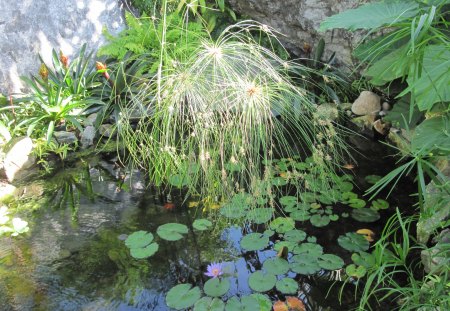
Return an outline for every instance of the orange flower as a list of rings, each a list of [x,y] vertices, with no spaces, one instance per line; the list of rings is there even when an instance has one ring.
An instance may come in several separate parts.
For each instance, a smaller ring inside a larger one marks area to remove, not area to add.
[[[61,50],[59,55],[61,56],[59,58],[65,69],[66,68],[67,70],[68,66],[68,57],[62,53],[62,52]]]
[[[39,74],[44,80],[48,80],[48,76],[49,74],[47,66],[43,63],[42,63],[39,70]]]

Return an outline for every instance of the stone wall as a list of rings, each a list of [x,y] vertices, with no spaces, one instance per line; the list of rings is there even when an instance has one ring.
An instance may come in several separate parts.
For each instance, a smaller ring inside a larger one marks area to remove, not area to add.
[[[318,30],[321,22],[327,17],[348,9],[354,8],[365,2],[369,2],[369,0],[228,0],[233,8],[240,13],[265,24],[269,25],[284,35],[281,39],[291,53],[298,57],[308,57],[314,54],[308,52],[308,46],[314,47],[322,36],[326,42],[324,59],[328,59],[333,52],[336,52],[337,61],[342,64],[350,65],[354,62],[351,56],[351,50],[361,38],[360,34],[355,34],[340,30],[334,30],[319,34]]]
[[[105,25],[112,33],[119,31],[124,25],[122,10],[120,0],[0,0],[0,93],[8,94],[20,91],[24,88],[19,76],[32,73],[36,74],[40,65],[37,53],[41,54],[47,63],[51,63],[51,49],[61,50],[69,56],[76,54],[83,43],[87,42],[89,48],[96,48],[102,41],[102,29]]]

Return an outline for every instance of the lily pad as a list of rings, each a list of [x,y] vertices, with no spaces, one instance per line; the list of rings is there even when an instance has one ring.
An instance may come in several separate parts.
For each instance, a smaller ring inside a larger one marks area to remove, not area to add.
[[[297,242],[285,241],[279,241],[274,244],[274,250],[278,252],[279,251],[283,249],[285,247],[287,247],[288,251],[293,251],[291,250],[295,249],[293,248],[299,244]]]
[[[357,199],[351,199],[347,201],[347,203],[350,207],[360,209],[358,208],[362,208],[366,206],[366,202],[364,200],[356,198]]]
[[[225,305],[223,301],[221,299],[208,297],[203,297],[195,303],[193,311],[222,311],[225,309]]]
[[[265,271],[274,275],[279,275],[287,273],[289,269],[289,264],[285,259],[277,257],[272,258],[268,259],[263,263],[263,268]]]
[[[275,219],[270,223],[270,228],[278,233],[285,233],[295,228],[295,223],[293,219],[288,217],[279,217]]]
[[[345,181],[341,182],[338,186],[342,193],[343,192],[348,192],[352,191],[354,187],[352,183],[348,181]]]
[[[369,208],[365,208],[363,209],[356,209],[352,211],[351,216],[356,220],[362,222],[374,222],[380,219],[380,216],[378,212]]]
[[[225,311],[249,311],[260,310],[258,309],[260,305],[257,299],[251,296],[251,295],[249,296],[242,296],[240,301],[236,296],[231,297],[227,302],[226,306],[225,307]]]
[[[332,221],[337,221],[339,218],[340,217],[336,214],[331,214],[333,215],[329,215],[329,219]]]
[[[159,247],[159,245],[155,242],[156,243],[152,243],[144,247],[140,248],[130,248],[130,252],[131,256],[137,259],[142,259],[147,258],[153,255],[158,251]]]
[[[258,224],[263,224],[268,222],[272,219],[273,215],[273,209],[271,208],[255,208],[251,210],[250,210],[247,215],[247,219],[252,222]]]
[[[300,197],[301,202],[307,203],[311,203],[315,202],[317,197],[314,193],[306,192],[307,193],[302,193]]]
[[[358,279],[364,277],[367,271],[367,269],[363,266],[356,266],[355,264],[351,264],[346,267],[346,274],[351,277],[358,278]]]
[[[293,230],[288,231],[284,234],[283,238],[285,241],[298,242],[296,243],[303,241],[306,237],[307,236],[306,232],[303,231],[298,229],[295,229]]]
[[[168,179],[169,184],[170,184],[175,187],[181,188],[188,185],[190,181],[188,176],[183,176],[179,174],[177,174],[170,176]]]
[[[297,204],[297,197],[293,196],[284,196],[280,197],[279,201],[282,206],[288,206]]]
[[[253,298],[257,300],[259,304],[259,308],[254,310],[265,311],[271,311],[272,309],[272,303],[269,297],[266,295],[258,293],[254,293],[249,296],[249,298]]]
[[[248,206],[242,203],[235,202],[231,202],[224,205],[220,208],[220,214],[228,218],[235,219],[241,218],[245,216],[246,216],[247,212]]]
[[[259,233],[250,233],[243,237],[240,243],[241,247],[246,250],[249,251],[256,251],[261,250],[268,246],[269,242],[269,237],[263,234]]]
[[[130,248],[137,248],[144,247],[151,243],[152,242],[154,238],[152,234],[148,232],[144,231],[136,231],[128,236],[128,237],[125,241],[125,245]]]
[[[317,262],[317,258],[318,257],[305,254],[301,254],[303,255],[296,255],[292,257],[292,261],[290,265],[291,270],[296,273],[305,275],[309,275],[313,274],[317,272],[321,269]]]
[[[324,254],[319,257],[318,261],[318,265],[322,268],[328,270],[336,270],[342,268],[344,265],[344,260],[339,257],[335,255],[331,254]]]
[[[325,215],[321,215],[315,214],[317,215],[313,215],[310,219],[311,224],[316,227],[323,227],[327,226],[330,222],[330,220],[329,216]]]
[[[288,278],[284,278],[276,282],[276,289],[282,293],[285,294],[294,294],[297,292],[298,288],[298,284],[294,279]]]
[[[218,278],[210,278],[204,285],[204,291],[206,295],[213,297],[219,297],[224,295],[229,291],[230,287],[230,281],[226,278],[222,279]]]
[[[351,200],[359,198],[357,197],[359,196],[355,193],[353,192],[344,192],[343,194],[342,192],[341,198],[341,202],[346,203]]]
[[[187,234],[189,230],[187,226],[183,224],[175,223],[169,223],[162,225],[157,228],[157,233],[162,239],[170,241],[176,241],[182,239],[184,234]]]
[[[286,179],[282,177],[274,177],[271,181],[272,185],[275,186],[279,187],[282,186],[287,185],[287,183],[288,183]]]
[[[331,204],[335,202],[332,198],[327,195],[323,194],[322,194],[318,196],[318,199],[321,203],[326,205]]]
[[[338,244],[345,249],[349,251],[354,252],[364,251],[368,249],[370,244],[369,243],[363,236],[354,232],[350,232],[343,235],[339,236],[338,240]]]
[[[263,292],[271,290],[275,285],[276,281],[277,281],[276,276],[270,273],[264,273],[261,271],[256,271],[250,275],[248,281],[250,288],[258,292]]]
[[[312,243],[316,244],[315,243],[317,242],[317,238],[313,236],[309,236],[307,239],[307,242]]]
[[[206,219],[196,219],[193,223],[192,225],[194,229],[201,231],[204,231],[209,229],[213,225],[212,222]]]
[[[169,307],[177,310],[181,310],[189,308],[193,306],[201,297],[201,292],[199,287],[194,287],[190,284],[179,284],[170,289],[166,296],[166,303]]]
[[[352,261],[356,264],[354,265],[363,266],[367,268],[370,268],[374,266],[376,262],[375,256],[373,254],[365,252],[360,252],[358,253],[353,253],[351,257]]]
[[[317,258],[318,257],[322,255],[323,251],[323,249],[321,245],[313,243],[303,243],[293,248],[293,253],[298,255],[302,254],[303,255],[309,255]]]
[[[311,215],[309,211],[307,210],[297,210],[290,213],[290,218],[291,218],[296,221],[305,221],[309,219],[310,219]]]
[[[370,208],[374,210],[381,210],[388,209],[389,207],[389,203],[387,201],[380,199],[378,199],[374,201],[373,200]]]

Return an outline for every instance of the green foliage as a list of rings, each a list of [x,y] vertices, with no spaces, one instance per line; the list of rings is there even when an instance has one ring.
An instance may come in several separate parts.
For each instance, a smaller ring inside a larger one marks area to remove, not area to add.
[[[343,267],[344,265],[344,261],[338,256],[331,254],[324,254],[319,257],[318,264],[321,268],[329,270],[337,270]]]
[[[187,234],[189,230],[187,226],[183,224],[175,223],[165,223],[167,224],[160,225],[157,229],[157,234],[163,239],[169,241],[176,241],[182,239],[184,236],[184,234]]]
[[[298,289],[298,282],[290,278],[284,278],[282,279],[277,281],[275,286],[277,290],[284,294],[294,294],[296,293]]]
[[[140,259],[151,257],[153,255],[158,251],[159,245],[155,242],[153,242],[154,237],[151,233],[144,231],[137,231],[128,236],[128,237],[125,241],[125,245],[130,249],[130,253],[133,258]]]
[[[210,221],[206,219],[196,219],[193,223],[192,225],[194,229],[201,231],[204,231],[210,229],[213,225],[214,224]]]
[[[251,233],[244,236],[241,241],[240,244],[242,248],[248,251],[255,251],[264,249],[269,243],[269,237],[263,234],[259,233]]]
[[[206,295],[213,297],[219,297],[224,295],[229,291],[230,287],[230,282],[228,279],[212,278],[205,283],[204,287],[204,291]]]
[[[362,222],[374,222],[380,219],[380,216],[377,210],[372,209],[368,208],[363,208],[359,209],[356,209],[351,212],[351,216],[356,220]]]
[[[251,289],[258,292],[265,292],[271,290],[275,285],[277,280],[275,275],[274,275],[270,273],[264,273],[261,271],[256,271],[249,276],[248,282]]]
[[[279,275],[287,273],[289,269],[289,264],[285,259],[277,257],[273,257],[275,258],[270,258],[266,260],[263,264],[263,269],[267,272],[275,275]]]
[[[339,236],[338,240],[338,244],[345,249],[352,252],[362,251],[366,251],[369,247],[369,243],[362,235],[352,232]]]
[[[198,287],[194,287],[190,284],[180,284],[170,289],[166,296],[166,303],[169,307],[177,310],[181,310],[186,309],[193,306],[201,297],[201,292]]]
[[[223,301],[218,298],[204,297],[203,297],[195,303],[193,311],[223,311],[225,307],[225,305]]]

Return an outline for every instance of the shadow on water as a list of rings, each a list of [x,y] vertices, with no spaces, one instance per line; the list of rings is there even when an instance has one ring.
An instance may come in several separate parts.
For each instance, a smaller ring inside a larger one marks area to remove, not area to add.
[[[191,227],[192,220],[198,216],[195,209],[185,207],[174,197],[175,209],[167,209],[158,192],[146,190],[144,178],[137,171],[127,175],[111,161],[94,158],[58,174],[48,182],[49,187],[47,204],[34,213],[30,225],[30,234],[16,238],[1,238],[0,246],[0,310],[169,310],[165,304],[165,293],[178,282],[188,282],[202,285],[206,280],[204,273],[207,264],[213,261],[225,262],[225,270],[232,274],[231,288],[226,297],[253,293],[247,282],[248,275],[260,267],[264,260],[275,255],[273,250],[244,253],[240,248],[239,242],[245,230],[251,229],[233,226],[220,219],[214,231],[200,232],[191,230],[186,238],[176,242],[159,241],[160,248],[156,255],[146,260],[136,260],[131,257],[123,241],[132,231],[141,230],[156,232],[157,226],[170,222],[183,223]],[[340,285],[334,286],[327,296],[332,281],[328,272],[322,271],[316,275],[307,277],[290,273],[300,284],[299,296],[307,303],[309,310],[349,310],[354,304],[354,288],[348,285],[342,296],[344,304],[340,306],[338,298]],[[349,264],[351,254],[342,249],[336,242],[337,236],[362,228],[368,228],[377,233],[381,232],[384,222],[393,211],[382,211],[382,218],[376,223],[355,225],[355,221],[343,218],[324,229],[315,228],[310,225],[302,225],[301,229],[316,237],[326,253],[338,254]],[[365,175],[386,173],[393,164],[381,157],[386,153],[378,145],[368,145],[374,150],[363,150],[362,154],[370,154],[370,158],[359,159],[359,166],[354,170],[356,185],[366,190]],[[401,206],[410,200],[407,194],[413,192],[412,185],[406,181],[403,190],[391,199],[391,206]],[[268,292],[272,299],[280,299],[275,292]],[[343,211],[349,207],[336,206]]]

